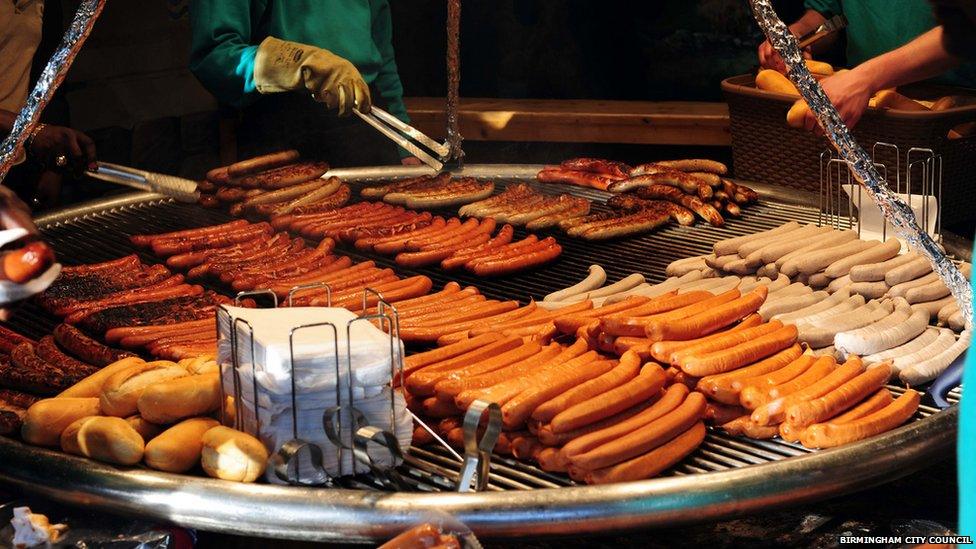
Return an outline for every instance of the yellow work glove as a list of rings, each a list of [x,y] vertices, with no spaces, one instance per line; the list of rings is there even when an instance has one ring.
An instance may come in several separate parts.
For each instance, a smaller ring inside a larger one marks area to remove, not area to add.
[[[268,37],[260,45],[256,54],[254,70],[256,89],[261,93],[271,93],[307,89],[316,101],[324,102],[330,109],[338,109],[339,116],[348,115],[354,109],[364,113],[369,112],[371,105],[369,89],[356,67],[347,60],[327,50],[303,44]]]

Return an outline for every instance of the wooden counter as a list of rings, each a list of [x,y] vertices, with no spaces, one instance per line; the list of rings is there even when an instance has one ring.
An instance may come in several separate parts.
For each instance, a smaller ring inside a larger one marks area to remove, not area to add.
[[[466,140],[485,141],[612,143],[679,145],[706,145],[727,146],[731,145],[728,108],[724,103],[674,101],[663,102],[582,100],[492,99],[461,98],[460,111],[461,133]],[[444,99],[433,97],[404,98],[414,126],[433,137],[443,137],[445,129]]]

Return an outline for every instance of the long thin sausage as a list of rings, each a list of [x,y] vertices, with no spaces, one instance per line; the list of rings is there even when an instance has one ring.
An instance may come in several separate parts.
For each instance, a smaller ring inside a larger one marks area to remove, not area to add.
[[[873,436],[890,430],[900,425],[913,416],[919,405],[921,395],[916,391],[909,389],[890,404],[884,408],[859,419],[844,424],[835,424],[830,422],[811,425],[802,434],[800,440],[803,445],[809,448],[825,448],[838,446]]]
[[[767,358],[745,367],[726,373],[708,376],[701,378],[696,386],[696,390],[705,394],[711,399],[723,404],[732,405],[740,404],[739,394],[745,381],[755,377],[765,375],[783,368],[801,356],[803,350],[798,344],[794,345]]]
[[[786,411],[785,421],[795,427],[804,427],[825,421],[841,413],[857,404],[883,386],[891,375],[891,367],[886,363],[882,363],[867,370],[821,396],[807,400],[793,403]]]
[[[588,400],[573,406],[556,415],[551,422],[553,433],[565,432],[594,422],[622,411],[655,394],[663,387],[666,379],[663,370],[657,365],[653,363],[647,363],[637,377],[625,384],[609,391],[603,395]]]
[[[546,423],[551,421],[556,415],[574,405],[605,393],[610,390],[620,386],[638,375],[641,363],[639,357],[636,353],[630,352],[623,355],[620,360],[619,364],[610,371],[600,376],[583,383],[544,403],[535,408],[531,415],[532,419]]]
[[[590,472],[586,476],[587,482],[593,484],[602,484],[643,479],[652,477],[674,465],[696,449],[703,442],[706,432],[703,422],[698,422],[685,432],[659,447],[644,455],[608,468]]]
[[[732,323],[758,310],[767,296],[767,288],[759,287],[751,292],[732,301],[718,306],[711,310],[685,318],[669,322],[651,321],[646,325],[645,330],[647,337],[658,340],[672,339],[683,340],[692,339],[706,335]]]

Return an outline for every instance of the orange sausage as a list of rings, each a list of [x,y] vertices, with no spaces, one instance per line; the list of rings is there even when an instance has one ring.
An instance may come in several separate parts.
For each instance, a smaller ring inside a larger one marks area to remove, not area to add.
[[[528,418],[537,406],[581,383],[588,381],[609,371],[613,368],[616,362],[607,360],[592,361],[580,366],[570,366],[566,363],[545,369],[535,385],[527,388],[507,401],[501,408],[504,428],[515,429]]]
[[[786,325],[773,332],[764,334],[730,348],[723,349],[695,357],[690,356],[682,361],[681,368],[687,374],[698,377],[723,373],[749,364],[772,355],[791,346],[796,342],[798,331],[795,325]]]
[[[859,359],[853,357],[840,367],[833,370],[810,383],[800,382],[804,376],[813,378],[812,370],[826,359],[833,365],[833,357],[821,357],[809,371],[792,381],[777,387],[770,391],[770,395],[774,399],[755,410],[751,418],[761,425],[767,425],[784,421],[788,410],[792,405],[825,395],[858,375],[863,369]]]
[[[733,420],[721,426],[721,428],[730,434],[737,435],[742,435],[752,439],[763,440],[772,438],[779,433],[778,426],[762,426],[756,423],[747,415]]]
[[[797,427],[804,427],[825,421],[850,408],[883,386],[888,380],[891,374],[891,367],[889,363],[882,363],[872,367],[821,396],[803,401],[796,401],[787,409],[785,422]]]
[[[606,443],[586,453],[568,456],[572,464],[583,469],[592,470],[608,467],[650,451],[665,443],[686,430],[700,420],[704,413],[706,402],[704,396],[696,392],[692,392],[686,398],[684,402],[672,411],[656,420],[649,423],[620,438]]]
[[[602,420],[568,432],[557,434],[553,433],[549,424],[539,424],[536,429],[536,434],[542,443],[549,446],[561,446],[583,436],[612,427],[625,422],[648,409],[653,404],[648,400],[620,413]],[[530,424],[535,422],[530,420]]]
[[[540,451],[536,458],[539,465],[543,471],[554,472],[568,472],[569,460],[561,450],[553,447],[547,447]]]
[[[644,361],[650,360],[652,357],[651,347],[654,342],[644,337],[618,336],[614,338],[614,353],[621,356],[628,351],[634,351]]]
[[[695,389],[702,392],[714,401],[729,405],[738,405],[740,401],[739,394],[742,380],[771,373],[784,367],[802,355],[802,349],[798,343],[765,359],[748,366],[726,373],[702,377]]]
[[[478,389],[492,386],[517,376],[525,375],[539,368],[555,358],[561,350],[556,343],[544,348],[538,353],[523,360],[483,374],[467,376],[448,376],[438,381],[434,387],[434,391],[440,399],[454,399],[463,391]]]
[[[499,340],[503,336],[496,334],[486,334],[448,346],[436,348],[426,352],[416,354],[409,356],[404,359],[404,375],[406,376],[413,373],[419,369],[429,365],[449,359],[476,350],[489,343]]]
[[[647,363],[637,377],[626,383],[601,395],[575,405],[559,413],[552,419],[551,424],[554,433],[560,433],[569,431],[618,413],[658,393],[666,381],[664,371],[656,363]]]
[[[649,298],[641,296],[630,296],[625,299],[617,303],[603,306],[584,312],[571,315],[561,315],[554,318],[554,324],[559,331],[565,334],[573,334],[582,327],[602,317],[627,311],[635,308],[650,301]]]
[[[730,347],[740,342],[747,341],[753,337],[774,331],[783,325],[774,321],[764,325],[761,316],[754,314],[748,316],[736,325],[728,330],[712,334],[703,338],[692,340],[660,341],[652,342],[651,353],[656,361],[677,366],[683,353],[698,354]],[[764,328],[757,332],[750,332],[750,336],[730,339],[726,336],[756,327]]]
[[[591,484],[605,484],[650,478],[671,467],[699,447],[705,438],[706,430],[702,422],[697,422],[689,429],[666,443],[643,455],[608,468],[592,471],[586,475],[586,481]]]
[[[693,291],[663,298],[657,298],[633,310],[627,315],[616,315],[601,319],[600,330],[605,333],[617,336],[635,336],[644,337],[646,323],[653,319],[681,318],[685,314],[689,315],[708,309],[704,307],[706,302],[713,306],[735,299],[739,295],[737,289],[717,296],[705,291]],[[662,315],[671,315],[666,317]]]
[[[801,375],[811,367],[817,358],[811,354],[801,354],[798,358],[783,367],[769,373],[731,382],[733,389],[739,385],[739,401],[745,409],[753,410],[769,400],[768,391],[774,386],[785,383]]]
[[[538,406],[532,413],[532,418],[545,423],[550,421],[559,413],[574,405],[607,392],[623,384],[637,376],[640,370],[641,362],[639,356],[635,353],[631,352],[623,354],[618,365],[608,372],[576,387]]]
[[[465,374],[474,375],[490,372],[530,357],[538,353],[542,348],[537,344],[528,344],[524,343],[495,355],[488,356],[476,361],[469,361],[459,364],[457,368],[445,369],[441,368],[437,365],[426,368],[406,378],[405,387],[414,394],[421,396],[430,396],[435,393],[434,388],[437,382],[448,377],[461,379]],[[509,341],[513,338],[507,338],[505,342]],[[499,348],[506,347],[499,344]]]
[[[824,356],[815,360],[809,369],[799,376],[783,384],[772,387],[761,397],[764,401],[761,405],[755,408],[751,416],[752,421],[760,425],[765,426],[782,422],[785,416],[785,411],[788,397],[820,381],[835,371],[836,363],[831,356]]]
[[[408,378],[419,371],[442,372],[448,372],[468,364],[489,358],[517,347],[522,343],[515,338],[494,338],[468,351],[458,354],[448,359],[430,363],[411,368],[409,372],[405,372]]]
[[[430,397],[422,401],[421,406],[424,415],[433,418],[442,418],[456,416],[464,412],[457,408],[452,401],[446,401],[440,400],[435,397]]]
[[[876,392],[872,396],[848,411],[833,418],[828,422],[838,424],[847,423],[870,414],[883,408],[894,401],[888,389],[883,387]]]
[[[655,340],[686,340],[701,337],[731,324],[757,311],[765,300],[768,292],[766,286],[759,286],[751,292],[729,302],[692,316],[672,321],[651,321],[645,327],[645,332],[648,337]]]
[[[565,371],[581,367],[598,359],[598,354],[594,351],[589,351],[565,362],[550,361],[547,365],[528,375],[512,378],[488,388],[462,392],[455,398],[459,407],[466,407],[474,400],[479,399],[497,403],[503,405],[523,391],[538,384],[540,379],[547,376],[554,369]]]
[[[722,425],[742,416],[748,415],[748,411],[737,405],[727,405],[708,401],[703,419],[707,422],[713,425]]]
[[[681,385],[675,385],[668,388],[659,399],[650,406],[629,418],[607,426],[601,429],[578,436],[565,443],[562,450],[570,457],[582,454],[627,434],[669,413],[680,405],[685,399],[689,393],[688,389]]]
[[[876,435],[895,428],[912,417],[918,408],[920,400],[920,395],[916,390],[908,389],[893,402],[882,409],[861,418],[842,424],[838,424],[830,422],[811,425],[801,435],[801,443],[808,448],[825,448],[838,446]]]

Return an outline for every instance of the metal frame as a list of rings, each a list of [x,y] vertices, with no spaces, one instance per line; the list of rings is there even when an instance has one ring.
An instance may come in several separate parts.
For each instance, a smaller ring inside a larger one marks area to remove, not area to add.
[[[954,446],[959,407],[953,407],[862,442],[764,464],[701,474],[681,475],[613,485],[518,491],[452,493],[384,492],[245,484],[137,469],[118,468],[0,437],[0,478],[36,495],[67,503],[169,521],[189,527],[243,535],[325,541],[372,541],[387,538],[434,513],[450,513],[480,536],[498,537],[581,534],[673,525],[719,519],[828,497],[891,481],[947,456]],[[50,225],[79,216],[158,199],[158,195],[141,193],[92,203],[42,217],[39,225]],[[469,165],[462,172],[467,175],[534,178],[539,166]],[[762,185],[754,185],[771,202],[817,206],[818,197]],[[391,168],[342,169],[341,176],[358,180],[412,175],[425,169]],[[947,234],[946,248],[970,258],[971,241]]]

